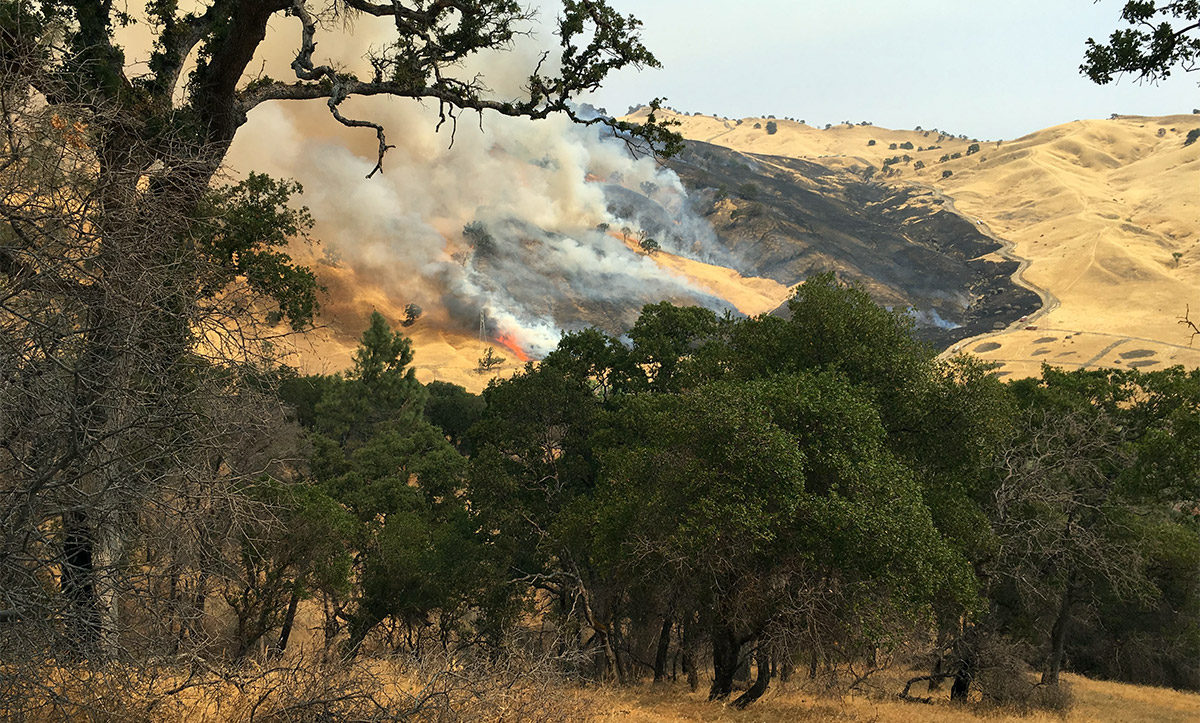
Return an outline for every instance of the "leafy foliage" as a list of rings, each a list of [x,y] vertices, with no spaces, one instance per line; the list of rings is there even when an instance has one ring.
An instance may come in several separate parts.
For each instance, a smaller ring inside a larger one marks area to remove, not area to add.
[[[1132,73],[1139,79],[1155,81],[1169,77],[1174,67],[1181,67],[1186,71],[1194,70],[1200,53],[1200,4],[1192,0],[1172,0],[1161,2],[1153,0],[1128,0],[1122,10],[1121,19],[1131,27],[1116,29],[1105,44],[1089,38],[1084,62],[1080,67],[1081,73],[1097,84],[1106,84],[1122,73]]]
[[[318,309],[317,294],[321,289],[311,269],[294,264],[284,249],[292,239],[305,238],[314,223],[306,208],[295,209],[288,205],[292,196],[303,192],[298,183],[273,179],[263,174],[252,173],[236,185],[215,189],[197,211],[201,220],[197,223],[198,241],[203,257],[214,262],[206,267],[212,270],[201,282],[201,295],[211,297],[225,289],[238,277],[243,277],[253,291],[275,302],[278,308],[273,317],[286,319],[296,331],[310,324]]]

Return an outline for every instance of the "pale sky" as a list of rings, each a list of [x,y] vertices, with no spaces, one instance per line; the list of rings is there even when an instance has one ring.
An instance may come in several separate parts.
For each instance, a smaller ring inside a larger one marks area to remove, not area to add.
[[[1153,115],[1188,113],[1200,105],[1200,72],[1177,71],[1159,85],[1139,84],[1128,78],[1100,87],[1078,74],[1087,37],[1105,39],[1119,24],[1122,0],[823,0],[609,0],[614,7],[641,18],[645,43],[663,64],[662,70],[621,71],[590,101],[617,114],[652,97],[666,96],[668,105],[683,111],[737,117],[771,114],[805,120],[812,125],[863,120],[891,128],[929,127],[989,140],[1011,139],[1046,127],[1084,118],[1107,118],[1111,113]],[[537,0],[546,22],[556,17],[555,0]]]

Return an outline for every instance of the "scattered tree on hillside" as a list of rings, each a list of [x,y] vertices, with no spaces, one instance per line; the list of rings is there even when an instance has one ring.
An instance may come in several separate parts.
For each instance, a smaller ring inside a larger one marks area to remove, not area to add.
[[[652,238],[645,238],[639,242],[639,247],[648,255],[654,255],[660,248],[659,242]]]
[[[503,364],[507,360],[495,353],[493,347],[488,346],[483,355],[478,361],[478,370],[482,373],[489,372]]]
[[[953,175],[953,171],[949,170],[944,170],[942,173],[942,177],[943,179],[951,177]]]
[[[408,303],[404,310],[404,318],[402,321],[402,326],[407,327],[411,326],[420,318],[423,313],[422,307],[414,303]]]
[[[474,221],[465,225],[462,230],[463,236],[469,243],[477,258],[485,259],[494,255],[497,249],[495,240],[484,223],[480,221]]]
[[[1189,146],[1197,141],[1200,137],[1200,128],[1196,128],[1189,131],[1186,136],[1183,144],[1185,147]]]
[[[777,124],[773,121],[768,121],[765,129],[768,134],[775,134],[777,131]]]
[[[968,146],[966,151],[966,155],[968,156],[980,152],[981,148],[979,143],[973,143]]]
[[[876,140],[874,139],[870,139],[867,145],[870,146],[875,146],[876,144]]]

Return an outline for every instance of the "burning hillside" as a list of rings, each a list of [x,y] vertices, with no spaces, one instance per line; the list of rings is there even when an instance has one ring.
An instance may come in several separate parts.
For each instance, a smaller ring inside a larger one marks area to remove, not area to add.
[[[334,269],[353,274],[354,284],[334,283],[325,305],[333,316],[358,305],[362,297],[381,292],[397,309],[413,303],[426,311],[425,324],[503,344],[517,358],[541,357],[555,346],[563,332],[593,326],[619,336],[630,326],[643,305],[663,300],[704,306],[720,312],[738,307],[682,274],[662,267],[650,255],[624,242],[627,237],[643,240],[656,233],[658,247],[685,257],[712,261],[725,255],[708,225],[691,213],[680,179],[650,158],[632,158],[624,143],[559,118],[535,126],[489,118],[483,129],[460,126],[450,148],[448,134],[434,135],[434,123],[418,109],[381,108],[393,128],[405,128],[405,139],[389,155],[385,176],[365,179],[373,163],[372,149],[358,149],[339,141],[309,142],[308,153],[287,157],[256,158],[255,149],[270,147],[264,134],[302,136],[313,108],[300,106],[255,120],[238,156],[275,175],[295,178],[314,190],[303,197],[315,216],[323,247],[319,262],[329,276]]]
[[[914,318],[927,337],[944,344],[1031,308],[1037,298],[1010,284],[1011,264],[978,258],[998,247],[961,217],[933,203],[877,187],[852,174],[797,162],[735,154],[699,143],[669,169],[648,158],[632,158],[625,143],[560,118],[529,124],[488,117],[482,128],[461,124],[453,136],[435,133],[436,119],[420,108],[383,106],[369,110],[399,132],[383,176],[366,179],[377,150],[354,134],[322,139],[308,132],[322,108],[300,105],[260,110],[236,151],[246,165],[304,183],[323,248],[314,258],[330,289],[325,319],[343,342],[354,342],[371,307],[399,322],[410,304],[425,310],[418,324],[465,349],[456,365],[472,369],[483,344],[497,344],[511,363],[546,355],[565,332],[593,326],[617,336],[624,334],[645,304],[663,301],[751,313],[765,312],[782,302],[787,288],[815,270],[838,269],[847,279],[864,282],[881,303],[915,307]],[[718,283],[696,263],[732,268],[749,277],[769,277],[766,298],[745,302],[744,283]],[[287,143],[307,144],[306,152],[284,158],[260,154],[282,135]]]

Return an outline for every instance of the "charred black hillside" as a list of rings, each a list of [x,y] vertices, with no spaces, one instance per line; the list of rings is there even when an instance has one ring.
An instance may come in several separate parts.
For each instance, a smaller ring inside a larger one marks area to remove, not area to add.
[[[1014,321],[1038,308],[1038,296],[1011,281],[1018,264],[987,255],[1002,248],[930,189],[913,186],[901,189],[874,182],[855,174],[796,159],[745,154],[693,141],[685,152],[669,163],[688,188],[694,210],[707,219],[730,254],[729,264],[744,274],[768,277],[790,286],[819,271],[834,271],[844,280],[861,282],[881,304],[912,307],[921,336],[940,347]]]

